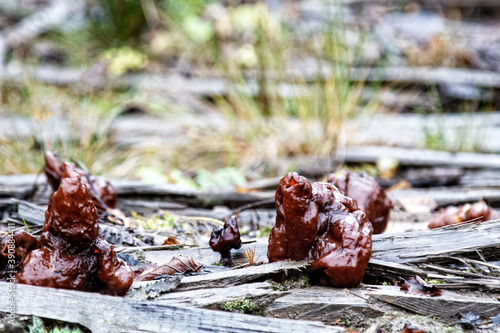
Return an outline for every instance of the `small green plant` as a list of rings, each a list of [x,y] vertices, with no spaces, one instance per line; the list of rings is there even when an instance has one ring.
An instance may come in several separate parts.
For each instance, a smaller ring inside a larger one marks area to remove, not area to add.
[[[246,179],[243,173],[239,170],[233,167],[227,167],[218,169],[213,172],[203,169],[199,170],[195,178],[195,181],[199,189],[202,190],[217,187],[224,187],[229,185],[244,186],[246,185]]]
[[[28,233],[30,233],[30,231],[28,225],[23,216],[20,216],[25,226],[27,234]]]
[[[57,326],[49,330],[46,329],[41,319],[37,317],[32,317],[32,324],[28,325],[27,330],[28,328],[28,333],[82,333],[81,329],[75,328],[71,328],[67,326],[61,328],[61,327]]]
[[[271,285],[274,290],[279,291],[286,291],[291,289],[295,289],[310,288],[311,286],[310,280],[308,276],[302,276],[301,278],[296,281],[291,280],[287,280],[281,283],[276,283],[278,282],[271,281]]]
[[[47,332],[45,328],[41,319],[37,317],[32,317],[32,324],[30,325],[28,325],[28,332],[31,333],[45,333]]]
[[[263,315],[263,310],[261,306],[254,302],[251,298],[247,297],[248,298],[244,298],[226,302],[221,304],[221,310],[231,312],[235,312],[247,314]]]
[[[425,281],[426,282],[433,285],[440,284],[446,284],[446,282],[438,280],[430,279],[426,279],[428,278],[424,279]]]
[[[223,264],[219,261],[214,261],[216,262],[212,262],[211,265],[214,266],[223,266]]]
[[[450,122],[445,113],[436,87],[430,87],[429,97],[432,103],[426,106],[425,111],[420,107],[421,114],[430,114],[432,118],[429,118],[423,128],[424,134],[424,146],[429,149],[455,152],[468,151],[479,151],[485,138],[485,133],[484,129],[487,120],[478,121],[474,119],[474,115],[478,110],[478,102],[463,102],[458,107],[458,113],[461,116],[458,123]]]
[[[262,228],[256,231],[256,237],[269,237],[270,234],[272,230],[272,228],[271,226],[267,226],[267,227]]]
[[[140,215],[134,211],[131,211],[132,218],[135,225],[139,226],[145,229],[156,230],[166,230],[173,229],[177,227],[181,228],[186,227],[180,220],[180,217],[174,214],[169,212],[165,212],[153,215],[149,217],[144,217]]]

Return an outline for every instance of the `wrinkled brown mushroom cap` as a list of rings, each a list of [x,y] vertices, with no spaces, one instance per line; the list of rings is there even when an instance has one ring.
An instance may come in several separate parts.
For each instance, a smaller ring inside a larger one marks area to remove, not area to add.
[[[289,259],[295,260],[308,259],[315,259],[309,268],[316,270],[322,270],[333,287],[354,287],[360,284],[367,266],[371,254],[372,244],[371,238],[373,230],[372,226],[362,211],[358,210],[354,200],[344,195],[333,185],[326,183],[311,183],[305,178],[295,173],[290,173],[282,179],[276,193],[276,200],[277,218],[269,239],[268,258],[270,262]]]
[[[221,252],[221,263],[224,265],[231,265],[230,249],[239,249],[241,246],[241,242],[239,230],[236,216],[233,215],[225,222],[224,227],[218,226],[213,229],[209,243],[211,249],[215,252]]]
[[[22,264],[19,272],[16,276],[17,282],[32,285],[57,288],[87,291],[99,291],[104,290],[113,295],[125,295],[133,281],[133,273],[129,266],[118,259],[112,245],[106,242],[98,233],[98,219],[97,212],[86,186],[74,166],[69,163],[63,163],[64,171],[59,188],[52,196],[49,202],[43,231],[39,244],[39,248],[28,253]]]
[[[359,209],[364,212],[372,224],[374,230],[374,234],[379,234],[384,232],[387,226],[390,216],[390,212],[393,207],[393,203],[382,188],[374,178],[363,172],[351,172],[347,170],[343,170],[339,173],[331,174],[327,177],[327,182],[334,185],[345,195],[355,200]]]
[[[46,222],[44,226],[44,231],[48,231],[53,235],[60,237],[72,244],[79,246],[87,246],[96,239],[99,230],[98,219],[98,214],[85,184],[76,170],[70,163],[65,162],[63,165],[65,171],[62,177],[60,186],[51,199],[46,214]]]
[[[115,208],[117,201],[117,193],[114,187],[104,177],[98,176],[88,176],[83,170],[73,165],[76,172],[80,175],[81,181],[83,181],[87,187],[87,189],[91,194],[95,196],[94,203],[99,210],[103,211],[107,208]],[[45,162],[44,171],[48,181],[54,191],[58,190],[64,171],[64,167],[50,150],[45,153]],[[100,203],[102,201],[107,207],[105,207]]]
[[[277,215],[275,225],[270,234],[268,250],[268,258],[270,262],[288,259],[299,260],[306,258],[309,250],[315,241],[317,236],[318,216],[318,206],[313,200],[313,190],[310,181],[294,172],[288,174],[281,179],[275,197]]]

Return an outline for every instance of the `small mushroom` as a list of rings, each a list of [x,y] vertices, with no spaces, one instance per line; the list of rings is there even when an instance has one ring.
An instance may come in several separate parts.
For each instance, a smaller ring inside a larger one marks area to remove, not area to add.
[[[220,262],[225,266],[231,266],[232,262],[230,252],[231,249],[239,249],[241,246],[241,242],[240,235],[238,227],[237,219],[235,215],[234,215],[225,222],[224,227],[218,226],[213,229],[209,243],[211,249],[215,252],[220,252],[221,256]]]

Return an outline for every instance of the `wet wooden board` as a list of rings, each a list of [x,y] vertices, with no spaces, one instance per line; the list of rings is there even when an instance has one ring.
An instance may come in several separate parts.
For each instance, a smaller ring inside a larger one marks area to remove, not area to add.
[[[423,197],[431,198],[435,201],[437,205],[442,207],[444,206],[475,202],[482,200],[489,202],[498,202],[500,199],[500,188],[487,188],[441,187],[443,188],[425,189],[413,189],[397,190],[389,192],[388,195],[392,200],[397,202],[400,199]]]
[[[272,318],[226,312],[201,309],[151,302],[137,302],[118,297],[107,296],[99,294],[23,285],[17,283],[15,296],[16,306],[16,313],[22,315],[30,315],[68,322],[77,323],[87,327],[94,332],[232,332],[283,332],[287,333],[291,331],[310,332],[344,332],[344,329],[324,325],[317,322]],[[9,283],[0,282],[0,293],[7,296],[9,291]],[[0,302],[0,311],[9,312],[9,302]]]

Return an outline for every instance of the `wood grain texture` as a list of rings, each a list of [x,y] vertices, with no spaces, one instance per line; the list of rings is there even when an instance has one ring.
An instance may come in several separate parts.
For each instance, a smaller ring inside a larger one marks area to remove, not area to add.
[[[83,292],[38,287],[16,284],[16,314],[31,315],[69,322],[78,323],[89,328],[93,332],[266,332],[344,332],[339,328],[326,326],[321,323],[264,317],[219,311],[182,307],[177,305],[159,304],[152,302],[135,302],[122,298]],[[0,293],[8,296],[9,283],[0,282]],[[0,311],[9,312],[8,302],[0,302]]]
[[[481,255],[487,260],[496,260],[500,255],[500,220],[492,220],[487,222],[477,223],[467,223],[457,224],[438,229],[412,232],[395,234],[382,234],[373,236],[373,248],[372,259],[376,259],[394,263],[445,262],[449,261],[449,256],[459,256],[474,259],[481,259]]]
[[[470,311],[479,314],[484,318],[495,316],[500,312],[500,303],[495,299],[490,299],[483,297],[473,297],[460,295],[454,292],[445,290],[442,296],[436,297],[420,296],[407,294],[401,291],[397,288],[383,288],[367,293],[367,295],[374,298],[405,309],[421,315],[438,317],[448,322],[456,322],[458,317],[456,316],[460,313],[464,314]]]

